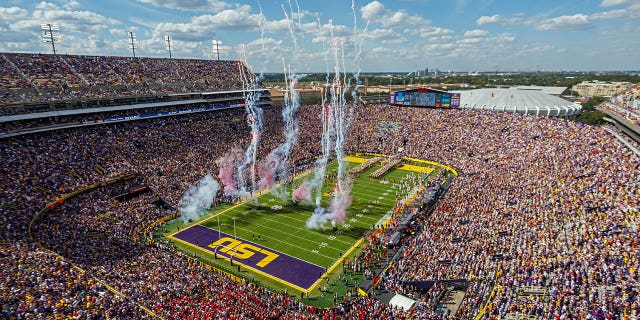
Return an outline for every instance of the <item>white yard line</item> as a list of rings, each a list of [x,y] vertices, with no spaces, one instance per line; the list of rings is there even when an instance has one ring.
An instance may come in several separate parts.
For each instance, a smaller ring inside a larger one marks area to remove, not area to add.
[[[308,263],[322,268],[327,268],[300,258],[296,256],[291,255],[272,248],[268,247],[269,250],[275,252],[285,255],[290,256],[297,259]],[[302,248],[292,245],[286,242],[280,241],[277,239],[273,239],[280,242],[287,243],[288,246],[291,246],[299,248],[303,250],[305,250],[306,249]],[[267,246],[262,245],[262,244],[252,241],[250,242],[256,244],[266,247]],[[217,231],[219,231],[209,227],[203,226],[204,227],[217,232]],[[333,259],[329,257],[327,257],[329,256],[321,255],[329,259]],[[248,242],[247,238],[242,240],[247,240]],[[270,238],[272,237],[267,237]]]
[[[285,244],[290,247],[294,247],[304,251],[317,254],[333,261],[337,260],[332,257],[320,253],[316,253],[309,249],[298,246],[290,242],[287,242],[283,240],[261,234],[262,238],[266,238],[274,240],[277,242]],[[250,232],[255,233],[255,230],[249,229],[244,228],[236,226],[236,228],[241,230]],[[335,248],[327,246],[327,247],[335,250],[338,252],[345,251],[338,248]],[[264,244],[260,244],[259,242],[254,242],[266,247]],[[306,261],[297,257],[295,257],[301,260]],[[291,254],[283,253],[292,256]],[[216,231],[218,231],[214,229],[208,228]],[[269,229],[276,230],[276,229],[269,228]],[[290,236],[297,236],[290,234]],[[272,249],[271,246],[267,248]],[[305,239],[301,237],[297,238]],[[247,238],[243,240],[248,240]]]

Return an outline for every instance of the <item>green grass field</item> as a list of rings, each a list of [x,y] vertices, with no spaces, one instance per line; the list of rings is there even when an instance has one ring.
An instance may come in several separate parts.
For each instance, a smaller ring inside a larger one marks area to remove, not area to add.
[[[397,166],[379,179],[370,178],[369,174],[381,167],[378,162],[355,177],[351,195],[354,201],[349,208],[345,224],[338,226],[338,232],[333,231],[327,222],[325,230],[311,230],[306,228],[306,222],[315,209],[314,205],[301,203],[296,206],[284,202],[279,198],[268,192],[258,195],[257,200],[260,205],[256,207],[255,198],[236,205],[226,205],[214,207],[202,220],[184,225],[178,218],[158,230],[156,237],[168,239],[180,249],[210,264],[235,272],[235,267],[231,268],[228,261],[216,259],[208,252],[186,244],[170,236],[194,224],[198,224],[260,245],[328,269],[330,274],[324,276],[333,279],[341,270],[340,263],[343,257],[349,258],[359,252],[358,245],[364,234],[376,225],[389,218],[388,214],[396,203],[396,192],[401,199],[408,195],[402,193],[394,182],[410,175],[434,176],[441,168],[425,164],[415,164],[418,166]],[[246,279],[254,279],[269,287],[281,290],[287,288],[286,284],[247,270],[237,268]],[[324,184],[322,206],[327,208],[330,202],[333,185]],[[306,177],[308,173],[298,178],[290,185],[284,187],[289,195]],[[348,168],[352,168],[369,157],[349,157]],[[334,174],[337,169],[337,162],[333,161],[328,168],[328,174]],[[424,168],[424,173],[415,172]]]

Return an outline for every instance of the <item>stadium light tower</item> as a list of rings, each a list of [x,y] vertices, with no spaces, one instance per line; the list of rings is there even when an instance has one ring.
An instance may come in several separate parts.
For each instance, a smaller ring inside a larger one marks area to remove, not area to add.
[[[129,46],[132,51],[134,59],[136,57],[135,50],[137,47],[137,42],[136,38],[135,33],[131,32],[129,32]]]
[[[61,43],[60,29],[58,25],[54,24],[46,23],[48,24],[41,24],[42,37],[43,43],[50,43],[52,46],[53,53],[55,56],[56,52],[55,43]]]
[[[169,57],[171,60],[172,56],[172,50],[171,39],[170,35],[166,35],[165,38],[165,48],[169,53]]]
[[[219,62],[220,58],[220,46],[222,43],[221,41],[217,40],[212,40],[212,45],[213,45],[212,49],[212,53],[217,55],[217,59]]]

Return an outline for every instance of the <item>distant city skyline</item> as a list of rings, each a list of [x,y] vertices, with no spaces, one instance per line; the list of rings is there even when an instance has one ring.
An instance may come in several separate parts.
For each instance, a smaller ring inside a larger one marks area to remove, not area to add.
[[[282,72],[286,66],[299,73],[333,71],[337,66],[340,70],[370,72],[411,72],[427,68],[463,72],[495,70],[527,71],[548,70],[640,70],[637,57],[640,49],[640,0],[597,0],[543,1],[467,0],[446,1],[424,0],[394,0],[364,1],[334,0],[317,1],[303,0],[262,1],[182,0],[118,0],[100,1],[66,0],[35,1],[29,0],[1,0],[0,5],[0,52],[51,52],[51,46],[41,40],[40,25],[46,23],[59,24],[62,42],[55,46],[59,54],[104,55],[132,56],[127,33],[134,32],[137,40],[136,56],[169,57],[165,47],[165,35],[171,35],[173,58],[217,59],[218,52],[214,52],[212,41],[219,40],[219,58],[227,60],[245,59],[255,72]]]

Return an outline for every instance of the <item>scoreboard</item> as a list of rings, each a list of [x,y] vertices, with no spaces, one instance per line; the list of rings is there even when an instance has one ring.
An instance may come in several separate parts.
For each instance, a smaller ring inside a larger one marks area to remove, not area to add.
[[[408,90],[400,91],[390,94],[389,99],[389,104],[423,107],[433,107],[456,108],[460,107],[460,93],[452,93],[444,91],[429,89],[417,89],[413,90]]]

